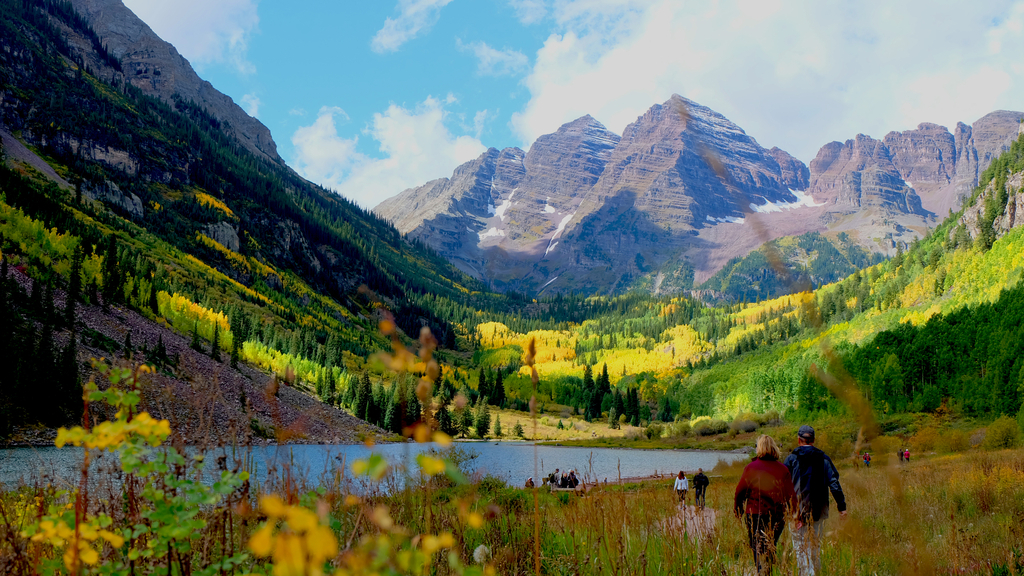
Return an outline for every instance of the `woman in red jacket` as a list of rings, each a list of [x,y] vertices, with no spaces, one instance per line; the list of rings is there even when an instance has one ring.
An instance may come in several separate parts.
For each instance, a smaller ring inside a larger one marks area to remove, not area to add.
[[[780,462],[778,446],[770,436],[762,435],[756,441],[756,458],[744,470],[736,489],[734,501],[734,512],[738,518],[745,513],[745,522],[758,573],[763,575],[770,574],[775,560],[775,548],[786,521],[786,511],[796,510],[797,500],[789,470]]]

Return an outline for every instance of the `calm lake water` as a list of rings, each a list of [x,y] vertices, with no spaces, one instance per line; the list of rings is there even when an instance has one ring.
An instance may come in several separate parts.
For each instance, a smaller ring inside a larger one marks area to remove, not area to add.
[[[656,473],[674,474],[681,470],[694,471],[698,468],[711,469],[721,460],[727,463],[750,458],[744,454],[721,452],[669,450],[645,450],[540,446],[524,443],[455,443],[456,447],[478,454],[465,468],[477,475],[489,474],[504,479],[512,485],[522,485],[528,476],[536,478],[553,472],[555,468],[576,470],[578,475],[589,481],[644,476]],[[375,446],[371,448],[361,445],[299,445],[245,448],[245,458],[257,481],[265,478],[268,470],[290,468],[293,475],[313,481],[324,475],[332,475],[343,464],[350,473],[352,461],[378,452],[393,464],[408,462],[414,465],[416,454],[427,449],[429,445],[408,443]],[[79,448],[40,448],[0,449],[0,483],[9,486],[24,483],[51,482],[58,485],[78,482],[83,452]],[[110,454],[93,452],[92,463],[101,469],[117,467],[117,458]],[[227,455],[230,461],[240,454],[229,447],[208,451],[206,457],[212,470],[219,455]]]

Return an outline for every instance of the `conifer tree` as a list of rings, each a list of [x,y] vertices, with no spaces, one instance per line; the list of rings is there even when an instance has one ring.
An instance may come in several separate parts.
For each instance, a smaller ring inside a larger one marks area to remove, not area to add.
[[[153,278],[150,287],[150,292],[148,302],[148,306],[150,310],[154,315],[158,315],[159,313],[157,290],[155,278]]]
[[[398,434],[402,433],[402,422],[399,405],[397,398],[397,390],[393,390],[389,397],[387,405],[383,428],[393,433]]]
[[[473,428],[475,419],[472,411],[468,405],[462,409],[462,413],[460,414],[459,431],[463,437],[467,436],[470,430]]]
[[[490,428],[491,420],[488,403],[486,397],[481,397],[478,403],[477,412],[475,419],[475,431],[480,438],[484,438],[488,435]]]
[[[108,241],[104,252],[102,272],[103,288],[103,305],[105,307],[112,303],[119,301],[123,283],[123,276],[118,263],[118,255],[116,237],[112,234],[108,236]]]
[[[232,349],[231,353],[230,364],[232,368],[237,368],[238,362],[240,355],[240,341],[241,339],[238,334],[233,334],[232,341]]]
[[[453,425],[452,416],[446,404],[442,404],[436,412],[435,416],[437,420],[439,430],[451,436],[457,435],[458,431]]]
[[[512,432],[515,437],[523,438],[524,434],[524,430],[522,425],[518,420],[513,428]]]
[[[361,377],[358,387],[354,395],[353,414],[357,417],[365,420],[365,416],[367,408],[367,404],[370,400],[371,393],[371,385],[368,372],[364,372]]]
[[[490,396],[489,384],[485,372],[485,370],[481,367],[479,374],[478,381],[478,386],[477,390],[480,397]]]
[[[331,405],[336,403],[337,390],[336,392],[336,381],[332,365],[329,362],[326,368],[326,388],[325,386],[326,397],[325,402]]]
[[[192,337],[191,348],[199,352],[203,352],[202,346],[198,332],[198,319],[194,325],[192,333]]]
[[[500,407],[504,406],[506,395],[503,380],[502,371],[498,370],[493,384],[490,391],[491,393],[490,399],[490,404]]]
[[[219,323],[214,321],[214,330],[211,345],[211,349],[210,356],[214,361],[220,362],[221,358],[220,352],[219,333]]]
[[[607,365],[606,362],[603,366],[601,375],[598,377],[597,384],[599,395],[603,398],[604,395],[611,392],[610,382]]]
[[[81,274],[84,255],[80,246],[76,246],[72,260],[72,267],[69,274],[69,282],[65,300],[63,324],[67,327],[73,329],[75,318],[75,308],[77,300],[81,298]]]
[[[62,353],[60,370],[59,419],[59,424],[68,423],[74,423],[80,421],[83,409],[83,388],[78,370],[77,349],[77,342],[73,333]]]
[[[500,414],[496,416],[494,427],[494,433],[495,437],[501,438],[503,435],[500,419]]]

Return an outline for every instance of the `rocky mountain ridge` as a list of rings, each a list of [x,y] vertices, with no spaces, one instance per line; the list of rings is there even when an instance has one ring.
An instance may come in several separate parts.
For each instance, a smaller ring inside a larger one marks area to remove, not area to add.
[[[171,44],[163,40],[119,0],[70,0],[71,5],[85,18],[102,41],[108,52],[121,62],[122,71],[112,70],[88,50],[84,40],[67,30],[70,41],[78,45],[81,53],[85,55],[90,66],[103,80],[127,82],[140,89],[146,94],[173,104],[177,98],[196,103],[222,123],[226,131],[237,139],[239,143],[258,156],[283,165],[269,129],[258,120],[249,115],[230,98],[199,77],[190,64]]]
[[[846,233],[863,247],[889,255],[923,234],[951,209],[956,210],[977,183],[978,174],[1017,137],[1023,113],[996,110],[969,126],[960,122],[953,134],[938,124],[922,123],[916,129],[890,133],[880,140],[861,134],[850,140],[825,144],[808,166],[779,148],[765,149],[735,124],[709,108],[674,94],[667,102],[655,105],[617,136],[588,115],[538,139],[525,154],[517,148],[486,151],[480,158],[460,166],[452,177],[435,180],[382,202],[374,211],[394,223],[399,230],[432,246],[464,271],[498,289],[603,292],[640,288],[669,292],[694,288],[733,258],[742,256],[774,238],[811,232]]]

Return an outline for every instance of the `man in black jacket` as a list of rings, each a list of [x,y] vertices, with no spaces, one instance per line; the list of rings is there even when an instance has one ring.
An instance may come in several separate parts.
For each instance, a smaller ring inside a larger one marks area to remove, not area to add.
[[[698,474],[693,477],[693,484],[695,491],[695,505],[700,508],[704,508],[706,489],[709,484],[709,478],[703,473],[703,469],[699,467]]]
[[[839,475],[832,461],[825,453],[813,446],[815,439],[815,432],[811,426],[803,425],[798,431],[798,446],[786,459],[784,463],[790,471],[798,498],[799,508],[796,512],[796,522],[792,534],[800,576],[812,576],[820,573],[820,549],[824,520],[828,517],[829,507],[829,491],[835,500],[841,517],[846,517],[846,502],[839,480]]]

